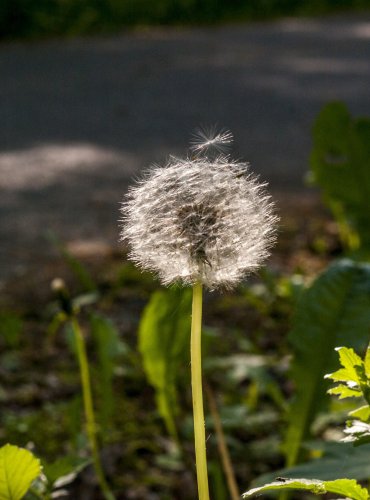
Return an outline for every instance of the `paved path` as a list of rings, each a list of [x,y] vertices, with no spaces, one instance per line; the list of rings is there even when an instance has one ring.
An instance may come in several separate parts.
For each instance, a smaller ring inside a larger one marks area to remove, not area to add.
[[[200,124],[219,124],[233,130],[236,154],[250,160],[254,169],[270,182],[273,189],[290,192],[302,189],[310,146],[310,129],[313,118],[324,102],[336,99],[344,100],[354,113],[370,114],[370,16],[316,20],[293,20],[259,24],[203,29],[154,30],[117,37],[27,44],[1,44],[0,50],[0,279],[20,271],[36,257],[50,254],[50,245],[44,241],[46,230],[52,230],[67,242],[114,243],[117,235],[116,222],[119,202],[131,176],[152,161],[161,161],[169,152],[183,154],[191,131]]]

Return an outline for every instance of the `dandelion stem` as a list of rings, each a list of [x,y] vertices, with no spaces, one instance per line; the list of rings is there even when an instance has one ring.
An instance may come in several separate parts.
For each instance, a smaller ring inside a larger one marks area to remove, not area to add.
[[[209,493],[207,467],[205,435],[205,426],[203,406],[202,378],[201,363],[201,334],[202,312],[202,283],[196,283],[193,287],[192,318],[191,333],[191,377],[192,389],[193,411],[196,464],[199,500],[209,500]]]
[[[101,490],[106,500],[115,500],[105,479],[100,459],[96,435],[96,426],[93,406],[91,386],[89,368],[85,343],[79,324],[76,318],[72,317],[71,321],[75,339],[79,364],[84,407],[86,422],[86,427],[89,444],[91,449],[93,464]]]

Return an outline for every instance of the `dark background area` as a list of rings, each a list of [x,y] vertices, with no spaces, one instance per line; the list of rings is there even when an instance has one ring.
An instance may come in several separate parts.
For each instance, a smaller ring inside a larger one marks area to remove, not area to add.
[[[114,33],[125,27],[156,25],[186,24],[187,25],[217,23],[228,21],[238,22],[250,20],[260,20],[269,19],[279,16],[308,16],[348,10],[370,9],[370,0],[202,0],[75,0],[2,0],[0,7],[0,38],[26,38],[105,33]]]

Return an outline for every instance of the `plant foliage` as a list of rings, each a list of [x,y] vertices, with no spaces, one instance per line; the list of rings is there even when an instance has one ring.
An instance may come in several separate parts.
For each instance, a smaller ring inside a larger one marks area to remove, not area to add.
[[[340,223],[342,237],[352,250],[359,246],[370,255],[370,179],[369,175],[370,165],[370,118],[352,118],[344,103],[337,102],[326,105],[317,117],[313,131],[313,138],[314,144],[311,155],[311,165],[314,182],[320,186],[325,200]]]
[[[177,436],[174,418],[178,410],[176,384],[180,364],[188,354],[190,334],[191,289],[169,288],[171,289],[155,291],[143,313],[139,328],[139,349],[143,359],[144,368],[149,382],[155,389],[158,409],[166,424],[167,430],[173,437]]]
[[[30,487],[33,481],[40,475],[41,471],[40,461],[29,451],[10,444],[7,444],[0,449],[0,500],[18,500],[22,499]]]
[[[350,479],[363,480],[367,480],[370,476],[370,464],[369,460],[370,446],[369,444],[359,447],[354,447],[351,443],[335,442],[325,442],[323,448],[323,456],[295,466],[281,469],[265,474],[253,482],[257,486],[271,482],[278,476],[293,478],[300,478],[304,477],[325,480],[336,480],[340,475]],[[316,442],[312,448],[316,452],[320,451],[320,447]]]
[[[339,383],[333,388],[329,389],[329,394],[336,395],[341,399],[348,398],[362,398],[367,404],[361,406],[349,414],[350,418],[358,419],[347,423],[347,428],[344,432],[348,435],[345,441],[352,441],[356,444],[362,444],[370,442],[370,350],[368,346],[364,360],[363,360],[351,349],[344,347],[337,348],[342,367],[334,373],[328,374],[324,377]]]
[[[308,434],[309,426],[317,412],[324,409],[328,402],[326,395],[329,383],[323,378],[327,371],[335,368],[335,355],[334,348],[338,345],[347,345],[363,352],[367,344],[370,324],[370,265],[356,263],[350,260],[342,260],[333,264],[307,289],[301,295],[293,320],[293,327],[289,337],[294,353],[294,358],[291,369],[291,375],[296,385],[296,394],[288,413],[288,426],[285,442],[285,450],[287,457],[287,465],[292,467],[296,462],[302,441]]]
[[[344,479],[340,479],[332,481],[322,481],[314,479],[292,479],[280,478],[280,479],[260,487],[252,489],[243,494],[243,498],[247,498],[253,495],[268,491],[292,489],[297,490],[306,490],[316,494],[334,493],[354,500],[369,500],[369,495],[366,489],[361,487],[355,480]]]

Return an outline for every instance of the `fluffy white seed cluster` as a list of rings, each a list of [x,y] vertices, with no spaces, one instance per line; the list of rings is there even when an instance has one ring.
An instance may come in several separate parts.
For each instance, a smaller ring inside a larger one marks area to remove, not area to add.
[[[269,250],[275,239],[275,229],[277,218],[273,212],[273,205],[263,187],[248,170],[248,163],[235,162],[224,156],[213,158],[199,157],[179,159],[172,156],[165,167],[154,166],[148,172],[146,178],[130,189],[122,208],[122,223],[121,240],[127,241],[131,248],[130,258],[143,268],[156,272],[164,284],[179,282],[190,285],[200,281],[210,289],[222,287],[232,288],[247,274],[257,269],[269,254]]]

